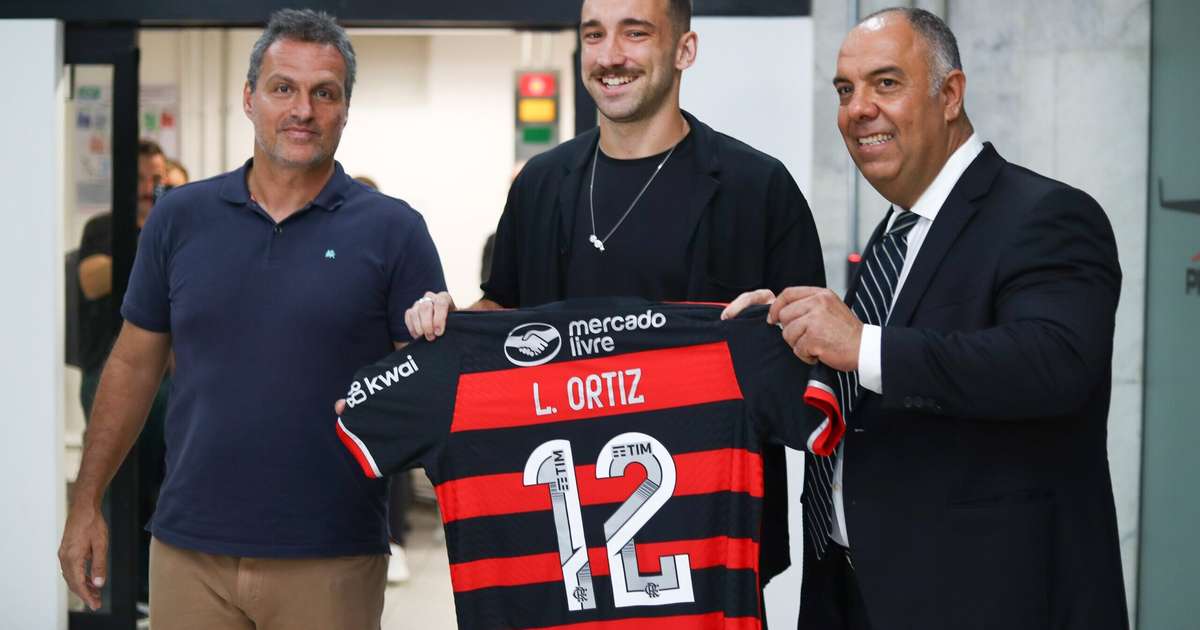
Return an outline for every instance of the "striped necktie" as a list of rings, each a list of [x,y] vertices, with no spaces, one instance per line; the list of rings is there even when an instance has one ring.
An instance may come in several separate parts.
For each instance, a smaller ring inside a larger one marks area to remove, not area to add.
[[[811,438],[805,480],[805,527],[818,558],[823,556],[830,541],[830,534],[835,518],[832,489],[837,454],[836,442],[845,430],[845,419],[850,417],[861,394],[857,372],[840,372],[818,363],[811,371],[805,400],[825,414],[824,432],[819,439],[824,443],[823,448],[814,448]],[[889,230],[872,245],[864,258],[852,300],[848,303],[855,314],[864,324],[884,326],[891,311],[896,285],[907,254],[907,235],[921,217],[909,211],[899,211]],[[830,456],[815,456],[811,454],[828,452]]]

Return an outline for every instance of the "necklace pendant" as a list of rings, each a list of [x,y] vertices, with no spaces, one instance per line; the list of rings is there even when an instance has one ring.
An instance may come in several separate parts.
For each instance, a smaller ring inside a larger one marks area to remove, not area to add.
[[[595,234],[589,235],[589,242],[597,249],[602,252],[606,250],[603,243]]]

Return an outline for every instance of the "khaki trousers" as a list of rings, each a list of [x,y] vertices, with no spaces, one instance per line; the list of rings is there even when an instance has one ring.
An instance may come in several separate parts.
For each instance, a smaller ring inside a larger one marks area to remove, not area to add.
[[[210,554],[178,548],[153,538],[150,549],[150,596],[151,628],[159,630],[379,630],[384,601],[388,557],[384,555],[292,559],[236,557]]]

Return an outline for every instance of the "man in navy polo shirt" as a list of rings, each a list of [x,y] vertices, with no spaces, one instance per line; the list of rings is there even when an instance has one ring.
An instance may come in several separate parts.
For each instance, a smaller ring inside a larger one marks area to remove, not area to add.
[[[285,10],[275,13],[252,53],[242,104],[255,129],[254,157],[236,171],[180,188],[162,200],[144,228],[122,313],[126,320],[101,379],[59,558],[70,588],[96,609],[106,574],[107,527],[98,509],[103,492],[140,430],[171,349],[175,354],[175,383],[167,419],[167,473],[151,528],[151,612],[155,630],[179,628],[378,628],[382,611],[388,550],[383,483],[365,480],[336,438],[330,407],[360,366],[379,359],[408,337],[403,314],[428,286],[445,286],[439,259],[422,217],[406,204],[352,181],[333,158],[347,117],[355,73],[355,54],[343,29],[322,12]]]

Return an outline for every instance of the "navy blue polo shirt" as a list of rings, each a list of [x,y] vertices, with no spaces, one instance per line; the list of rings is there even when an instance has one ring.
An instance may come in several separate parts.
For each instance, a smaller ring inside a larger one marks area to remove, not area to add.
[[[366,479],[336,436],[333,402],[343,396],[357,368],[390,354],[394,341],[409,340],[403,312],[427,290],[444,290],[445,284],[437,252],[422,217],[404,202],[377,192],[349,178],[339,164],[327,185],[309,205],[277,225],[250,197],[245,178],[251,161],[238,170],[176,189],[158,203],[144,227],[121,314],[128,322],[151,331],[171,333],[176,369],[166,422],[166,475],[150,529],[154,536],[168,544],[209,553],[258,557],[309,557],[387,553],[385,481]]]

